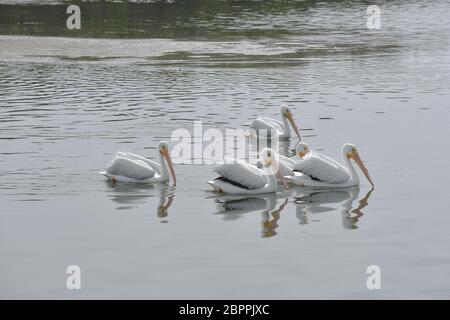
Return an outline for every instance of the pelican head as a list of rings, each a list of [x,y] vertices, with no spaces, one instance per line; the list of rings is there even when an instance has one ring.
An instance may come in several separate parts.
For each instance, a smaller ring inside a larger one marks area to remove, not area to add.
[[[263,165],[261,166],[267,166],[271,164],[272,162],[273,152],[274,151],[269,148],[264,148],[260,153],[260,160],[257,161],[261,164]]]
[[[169,150],[169,146],[167,142],[163,141],[161,141],[159,145],[159,151],[160,153],[166,161],[170,171],[173,181],[174,185],[176,185],[176,177],[172,162]],[[163,165],[162,162],[161,165]]]
[[[280,109],[281,114],[286,117],[290,114],[291,114],[291,112],[288,106],[284,105],[282,105]]]
[[[306,154],[307,154],[311,151],[310,150],[306,143],[302,142],[301,142],[297,144],[296,149],[296,153],[300,158],[304,158]]]
[[[290,123],[295,132],[299,139],[301,139],[301,138],[298,127],[294,119],[290,109],[286,105],[282,105],[284,106],[281,106],[280,111],[281,115],[287,119]]]
[[[350,159],[354,160],[357,165],[358,165],[365,176],[372,186],[373,188],[374,184],[369,174],[368,170],[365,166],[360,156],[357,147],[354,145],[349,143],[345,143],[343,147],[343,154],[349,159]]]
[[[273,150],[269,148],[266,148],[261,151],[260,156],[259,164],[263,166],[264,167],[268,167],[270,166],[275,174],[275,175],[283,184],[286,190],[288,187],[281,170],[279,168],[279,163],[278,158]]]

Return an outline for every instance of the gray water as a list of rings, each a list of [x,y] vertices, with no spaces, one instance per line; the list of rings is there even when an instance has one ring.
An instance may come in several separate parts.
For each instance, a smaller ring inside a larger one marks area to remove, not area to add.
[[[284,2],[273,6],[256,2],[220,2],[202,1],[198,4],[166,3],[81,3],[82,17],[89,19],[85,29],[71,33],[65,29],[65,4],[61,2],[0,1],[0,258],[0,298],[193,298],[265,298],[269,299],[332,298],[384,299],[391,298],[450,298],[450,213],[448,207],[450,108],[450,26],[448,1],[390,1],[381,3],[381,30],[366,29],[366,2],[335,1],[316,3]],[[202,120],[205,128],[239,128],[258,115],[277,116],[281,103],[291,106],[304,140],[313,148],[339,160],[341,144],[349,142],[356,144],[376,184],[372,192],[364,178],[359,189],[318,191],[300,188],[252,197],[222,197],[209,191],[206,182],[216,176],[211,165],[176,165],[178,185],[108,184],[98,173],[119,149],[156,159],[159,140],[169,140],[174,129],[192,129],[194,120]],[[82,271],[82,290],[66,289],[66,267],[78,264]],[[368,265],[381,267],[381,290],[368,290],[366,285]]]

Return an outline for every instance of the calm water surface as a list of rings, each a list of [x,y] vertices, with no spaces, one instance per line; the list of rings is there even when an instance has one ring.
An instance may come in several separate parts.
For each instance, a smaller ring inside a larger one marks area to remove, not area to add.
[[[366,2],[334,1],[320,3],[288,1],[271,5],[258,2],[91,3],[81,3],[83,30],[70,32],[65,29],[66,3],[55,1],[1,1],[0,8],[0,290],[1,298],[355,298],[450,298],[450,213],[448,207],[450,108],[450,26],[448,1],[382,1],[382,30],[366,30]],[[169,140],[173,130],[180,128],[192,129],[194,120],[204,121],[204,128],[239,128],[259,114],[276,117],[281,103],[291,105],[304,139],[312,147],[338,159],[343,142],[356,143],[377,186],[372,192],[365,180],[359,189],[321,191],[295,188],[272,195],[224,197],[210,193],[205,182],[215,176],[212,166],[176,165],[178,185],[110,185],[98,173],[119,149],[155,158],[159,140]],[[72,292],[65,287],[67,265],[78,264],[82,270],[82,290]],[[366,266],[378,264],[382,271],[382,290],[367,290]]]

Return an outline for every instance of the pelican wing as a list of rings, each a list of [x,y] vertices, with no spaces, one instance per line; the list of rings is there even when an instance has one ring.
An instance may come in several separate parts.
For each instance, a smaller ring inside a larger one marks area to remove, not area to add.
[[[280,121],[279,120],[267,117],[261,117],[259,118],[268,124],[279,130],[283,129],[283,123]]]
[[[295,165],[296,161],[293,159],[279,154],[278,156],[279,162],[278,162],[283,176],[290,175],[292,175],[293,166]]]
[[[274,119],[268,118],[262,117],[264,118],[259,117],[253,121],[250,126],[250,128],[251,128],[258,131],[264,129],[268,131],[275,129],[276,130],[282,131],[283,127],[282,123]]]
[[[312,154],[304,158],[304,160],[298,162],[294,165],[293,169],[311,177],[312,179],[316,179],[328,183],[344,183],[348,181],[350,177],[348,170],[340,164],[328,157],[321,155],[316,154]]]
[[[227,163],[220,165],[215,168],[215,172],[221,176],[230,180],[238,183],[250,189],[258,189],[264,187],[267,183],[262,171],[256,167],[244,161],[240,160],[234,160],[233,163]]]
[[[121,151],[117,152],[117,156],[123,157],[126,158],[133,160],[140,160],[144,162],[155,170],[159,172],[161,172],[161,165],[154,161],[146,158],[142,156],[129,152],[119,152]]]
[[[155,170],[142,160],[135,160],[125,157],[120,156],[116,156],[112,162],[107,169],[107,173],[114,176],[121,176],[137,180],[143,180],[151,178],[155,176]]]
[[[328,156],[321,153],[313,152],[315,153],[310,154],[310,156],[312,155],[316,155],[316,156],[321,158],[325,161],[329,161],[328,162],[341,168],[344,170],[347,170],[344,166],[335,160]]]

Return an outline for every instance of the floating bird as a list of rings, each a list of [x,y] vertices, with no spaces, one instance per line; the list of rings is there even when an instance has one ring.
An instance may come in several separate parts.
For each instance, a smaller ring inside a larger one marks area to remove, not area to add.
[[[105,171],[99,173],[103,175],[114,182],[146,182],[150,183],[165,182],[169,180],[169,169],[175,186],[176,184],[176,178],[169,152],[169,148],[167,142],[161,141],[159,145],[159,152],[160,164],[141,156],[127,152],[117,152],[116,156],[109,164]]]
[[[266,117],[259,117],[250,123],[250,128],[256,131],[257,135],[263,135],[263,133],[268,134],[271,138],[273,133],[280,139],[289,139],[291,136],[291,132],[289,126],[289,122],[292,127],[300,140],[301,138],[298,128],[293,118],[292,114],[290,110],[287,106],[280,107],[281,121]]]
[[[294,171],[294,175],[284,177],[290,182],[297,185],[311,187],[354,187],[359,185],[360,181],[357,173],[351,162],[352,159],[360,168],[372,186],[374,185],[368,171],[359,155],[357,148],[353,144],[345,143],[342,148],[343,165],[325,155],[317,153],[311,153],[308,148],[302,160],[297,162],[293,167]]]
[[[229,163],[225,163],[216,167],[215,172],[219,174],[219,177],[213,180],[207,182],[214,190],[221,193],[236,194],[252,194],[271,193],[277,191],[277,183],[275,175],[277,175],[283,182],[284,179],[281,173],[278,169],[274,152],[270,149],[266,148],[260,154],[262,161],[263,169],[261,169],[244,161],[235,159]]]

